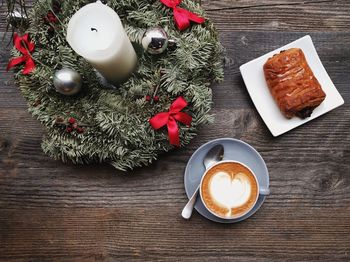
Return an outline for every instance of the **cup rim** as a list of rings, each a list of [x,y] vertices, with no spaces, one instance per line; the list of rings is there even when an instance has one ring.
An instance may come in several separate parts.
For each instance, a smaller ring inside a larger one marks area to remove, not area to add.
[[[258,200],[260,193],[260,185],[256,175],[249,166],[239,161],[235,160],[222,160],[212,165],[206,170],[201,179],[200,184],[200,197],[203,204],[206,209],[207,210],[212,214],[217,217],[222,219],[229,220],[234,219],[238,219],[244,216],[252,210],[255,206]],[[256,198],[252,207],[245,212],[243,213],[239,216],[235,217],[227,217],[221,216],[217,214],[207,207],[207,206],[204,200],[203,199],[202,189],[202,185],[204,178],[207,174],[209,170],[218,165],[224,163],[237,163],[245,167],[250,171],[254,178],[257,184],[257,193]]]

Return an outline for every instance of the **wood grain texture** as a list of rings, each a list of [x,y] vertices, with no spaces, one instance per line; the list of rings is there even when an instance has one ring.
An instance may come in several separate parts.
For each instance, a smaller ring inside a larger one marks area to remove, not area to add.
[[[214,103],[213,112],[216,116],[215,124],[203,127],[188,147],[164,155],[152,166],[123,174],[106,165],[77,166],[64,164],[50,159],[41,152],[40,143],[43,132],[39,123],[31,118],[26,109],[26,104],[13,82],[11,72],[4,72],[9,56],[7,42],[1,42],[0,55],[0,261],[122,261],[129,260],[210,261],[215,260],[223,261],[350,261],[350,105],[350,29],[350,1],[300,1],[208,0],[202,2],[209,15],[216,23],[221,33],[221,40],[227,50],[225,81],[214,86]],[[272,137],[252,104],[239,72],[239,65],[309,33],[330,76],[345,100],[345,105],[288,133],[277,138]],[[181,219],[180,212],[187,199],[183,188],[183,172],[190,155],[202,144],[217,137],[232,137],[241,139],[251,144],[261,153],[269,168],[272,193],[263,206],[253,217],[239,224],[223,225],[210,222],[195,213],[190,222]],[[0,35],[3,36],[4,20],[0,15]]]
[[[348,31],[349,23],[350,2],[346,0],[317,0],[311,1],[291,0],[273,1],[267,0],[260,1],[252,0],[240,0],[236,1],[232,0],[213,0],[211,1],[202,1],[209,15],[217,25],[221,32],[246,30],[255,31],[267,31],[271,30],[278,31],[303,31],[307,32],[328,31]]]

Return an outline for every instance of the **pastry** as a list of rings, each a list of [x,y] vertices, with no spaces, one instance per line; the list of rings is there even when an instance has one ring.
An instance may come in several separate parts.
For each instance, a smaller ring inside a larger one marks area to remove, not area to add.
[[[280,110],[287,118],[291,118],[297,116],[301,118],[305,118],[310,116],[315,108],[323,102],[326,96],[319,83],[308,64],[302,50],[298,48],[292,48],[281,52],[268,59],[263,68],[268,87]]]

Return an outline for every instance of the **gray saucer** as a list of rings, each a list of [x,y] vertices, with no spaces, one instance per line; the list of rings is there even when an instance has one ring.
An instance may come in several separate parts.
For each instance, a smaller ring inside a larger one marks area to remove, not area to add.
[[[260,185],[265,188],[269,188],[269,174],[265,162],[258,152],[250,145],[240,140],[229,138],[220,138],[206,143],[197,149],[188,161],[185,171],[184,180],[185,190],[188,198],[190,198],[199,184],[205,170],[203,163],[204,157],[209,150],[209,149],[218,144],[223,145],[225,151],[223,160],[236,160],[249,166],[256,175]],[[195,206],[195,208],[201,215],[210,220],[221,223],[235,223],[246,219],[254,214],[261,206],[267,196],[260,195],[256,204],[252,210],[243,217],[236,219],[225,220],[215,216],[208,211],[201,200],[200,196],[198,196]]]

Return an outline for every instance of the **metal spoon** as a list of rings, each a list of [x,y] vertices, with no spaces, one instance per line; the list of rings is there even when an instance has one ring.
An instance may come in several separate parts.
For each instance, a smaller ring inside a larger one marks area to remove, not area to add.
[[[216,145],[208,151],[203,161],[204,167],[205,165],[206,170],[214,164],[222,160],[223,159],[224,151],[224,147],[221,145]],[[198,186],[186,205],[183,209],[181,214],[184,219],[188,219],[191,217],[192,213],[197,197],[199,191],[200,185],[198,185]]]

